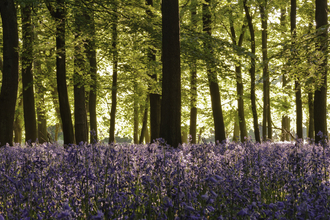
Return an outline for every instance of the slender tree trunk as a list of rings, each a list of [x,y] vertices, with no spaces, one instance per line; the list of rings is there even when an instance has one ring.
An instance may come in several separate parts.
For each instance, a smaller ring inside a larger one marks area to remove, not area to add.
[[[240,129],[239,126],[239,120],[238,111],[239,110],[235,111],[235,116],[234,127],[233,136],[233,140],[234,142],[238,142],[239,140]]]
[[[18,70],[19,66],[18,49],[18,34],[17,21],[16,10],[15,5],[13,0],[0,0],[0,11],[2,20],[3,46],[3,62],[2,81],[0,97],[0,146],[4,146],[7,142],[11,146],[13,142],[13,128],[15,113],[15,108],[17,96],[18,84]]]
[[[190,78],[191,76],[190,83],[191,87],[190,92],[191,101],[190,102],[190,128],[189,133],[191,136],[191,143],[196,143],[196,137],[197,117],[197,66],[197,62],[195,58],[193,57],[191,61],[190,72]],[[197,11],[196,13],[197,2],[196,0],[192,0],[191,3],[191,25],[193,29],[197,29],[196,21],[197,23],[197,15],[196,17]]]
[[[225,132],[225,128],[223,118],[220,93],[218,83],[217,74],[213,71],[212,63],[209,58],[206,62],[207,68],[207,72],[209,85],[211,98],[211,102],[214,121],[215,131],[215,141],[221,142],[226,140]],[[212,23],[211,19],[210,4],[210,0],[206,0],[203,4],[203,30],[207,35],[211,37],[212,28],[211,27]],[[212,55],[212,47],[210,44],[210,39],[205,39],[204,46],[206,54],[210,54],[210,58]]]
[[[282,130],[281,141],[288,141],[290,140],[290,136],[288,132],[290,132],[290,119],[287,114],[287,110],[288,112],[290,107],[289,106],[288,108],[286,104],[282,107],[285,109],[286,109],[283,115],[282,116]],[[280,22],[281,26],[283,29],[282,34],[284,35],[285,24],[286,14],[286,8],[281,8],[281,13]],[[289,88],[286,88],[288,83],[288,78],[287,80],[286,74],[284,70],[282,70],[283,74],[282,75],[282,87],[284,92],[286,93]],[[284,98],[285,103],[287,103],[288,102],[287,97],[286,95]]]
[[[315,138],[315,142],[317,143],[322,140],[323,140],[325,135],[327,135],[327,119],[326,115],[327,99],[327,60],[328,44],[327,40],[328,34],[326,27],[321,33],[320,33],[317,44],[318,49],[324,54],[325,58],[319,68],[320,68],[318,74],[320,74],[323,81],[320,88],[316,88],[314,96],[314,116]],[[316,9],[315,13],[316,29],[319,29],[323,27],[328,24],[328,18],[327,11],[328,7],[327,4],[327,0],[316,0]],[[323,137],[316,134],[322,131]]]
[[[147,96],[144,108],[144,112],[143,116],[142,125],[141,134],[139,139],[139,143],[141,143],[142,144],[147,134],[147,130],[148,116],[148,107],[149,97]]]
[[[263,106],[263,132],[262,132],[264,142],[267,138],[267,132],[268,134],[268,139],[272,140],[272,127],[271,123],[270,106],[270,84],[269,80],[268,63],[268,57],[267,50],[268,52],[267,43],[267,29],[268,23],[267,25],[268,16],[266,10],[267,0],[265,0],[259,5],[261,17],[262,33],[262,46],[263,74]]]
[[[240,130],[241,138],[241,142],[245,142],[245,137],[247,137],[247,132],[245,119],[244,112],[244,108],[243,93],[244,89],[243,89],[241,65],[239,64],[235,66],[236,77],[237,89],[237,94],[238,114],[238,121]],[[245,24],[242,25],[241,32],[238,42],[237,41],[236,36],[236,32],[234,26],[234,21],[232,16],[232,12],[231,11],[229,18],[230,28],[231,32],[231,36],[233,44],[238,46],[241,47],[244,39],[245,28]]]
[[[259,128],[257,110],[256,104],[255,85],[255,58],[251,56],[251,66],[249,72],[250,72],[251,80],[251,105],[253,117],[253,123],[255,136],[256,142],[261,142]],[[254,29],[252,21],[252,18],[249,13],[249,9],[246,4],[246,0],[244,0],[244,7],[246,16],[248,23],[251,39],[251,52],[254,56],[255,54],[255,40]]]
[[[32,20],[31,16],[32,10],[30,4],[26,3],[21,9],[22,19],[22,37],[23,41],[22,60],[22,70],[23,92],[23,100],[24,114],[25,136],[25,142],[32,141],[32,142],[36,141],[37,135],[36,120],[35,107],[34,90],[33,75],[32,71],[33,57],[33,33]]]
[[[59,104],[60,112],[65,145],[74,143],[74,136],[73,127],[69,102],[67,89],[66,78],[66,60],[65,37],[65,32],[66,30],[65,25],[66,17],[65,4],[65,0],[56,0],[56,9],[53,9],[51,5],[47,3],[47,6],[56,23],[56,49],[57,53],[56,62],[57,90],[58,88]]]
[[[44,95],[46,90],[38,79],[38,77],[42,75],[41,64],[39,60],[35,60],[34,63],[34,68],[36,75],[36,83],[37,97],[36,95],[37,104],[36,108],[37,112],[37,127],[38,141],[39,143],[43,143],[48,141],[47,134],[47,126],[46,113],[44,109],[45,104],[45,100]]]
[[[309,120],[308,125],[309,123],[308,137],[311,139],[315,139],[314,132],[315,132],[314,125],[314,99],[313,94],[314,93],[310,92],[308,94],[308,99],[309,115]]]
[[[111,143],[115,142],[115,118],[116,114],[117,98],[117,81],[118,65],[118,61],[117,40],[118,35],[117,30],[118,21],[117,8],[117,3],[114,3],[113,6],[114,7],[113,12],[114,12],[113,16],[112,33],[112,37],[113,67],[113,71],[112,92],[112,100],[110,118],[110,128],[109,143]]]
[[[162,91],[161,120],[160,136],[166,140],[169,145],[176,147],[181,143],[181,81],[180,58],[180,36],[179,7],[178,0],[162,0],[162,48],[163,68]]]
[[[303,138],[303,134],[302,121],[303,120],[302,115],[302,109],[301,90],[299,80],[299,78],[295,83],[296,106],[296,124],[297,138],[299,139]],[[292,43],[291,41],[292,47],[292,54],[293,60],[296,55],[295,50],[295,49],[296,29],[296,0],[291,0],[291,16],[290,14],[291,20],[291,37]]]
[[[75,41],[76,39],[74,50],[74,105],[75,127],[75,139],[77,144],[81,142],[86,143],[88,140],[88,131],[86,105],[85,94],[84,75],[85,75],[84,71],[85,61],[80,40],[81,36],[83,33],[82,28],[85,22],[81,6],[79,6],[80,2],[79,0],[75,0],[77,6],[75,13]]]
[[[160,94],[157,93],[155,88],[154,88],[158,81],[157,73],[156,72],[154,66],[154,64],[156,60],[156,51],[150,47],[148,50],[149,69],[148,73],[151,78],[152,82],[149,86],[150,100],[150,125],[151,135],[150,139],[155,140],[160,137],[160,131],[161,111],[161,103]],[[146,12],[148,15],[149,23],[152,23],[153,15],[152,13],[148,8]],[[153,0],[146,0],[146,4],[152,7],[153,7]]]
[[[88,105],[89,103],[89,109],[90,129],[91,133],[90,138],[90,143],[92,143],[98,140],[97,121],[96,107],[97,105],[97,64],[96,55],[95,32],[95,23],[94,16],[93,12],[87,13],[89,12],[84,11],[85,15],[83,15],[87,18],[88,26],[87,28],[89,36],[86,43],[86,50],[87,56],[89,63],[89,72],[91,80],[90,87],[89,100]]]
[[[20,96],[18,103],[18,105],[16,111],[14,123],[14,131],[15,135],[14,138],[14,142],[17,143],[21,144],[22,142],[22,126],[23,128],[21,117],[22,117],[23,109],[23,100]]]
[[[134,144],[138,144],[139,142],[138,136],[139,120],[139,105],[138,100],[137,96],[138,98],[137,87],[137,83],[135,80],[134,85],[134,93],[135,91],[134,98],[134,132],[133,136],[134,140],[133,139],[134,143]]]

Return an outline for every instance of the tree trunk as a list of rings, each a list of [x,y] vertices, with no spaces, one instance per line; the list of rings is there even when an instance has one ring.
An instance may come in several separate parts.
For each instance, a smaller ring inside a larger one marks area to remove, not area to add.
[[[281,126],[282,128],[281,141],[288,141],[290,140],[290,136],[288,132],[290,132],[290,119],[287,114],[286,112],[288,111],[290,107],[286,107],[288,106],[286,104],[282,107],[286,110],[282,116],[282,122]],[[283,29],[282,34],[284,35],[286,12],[286,8],[281,8],[281,13],[280,22],[281,26]],[[282,70],[282,87],[285,93],[288,90],[292,88],[287,88],[288,81],[284,70]],[[285,103],[286,103],[288,102],[287,97],[286,95],[284,98]]]
[[[225,128],[223,118],[222,110],[220,93],[219,88],[217,76],[216,72],[213,69],[212,63],[209,58],[206,61],[209,86],[210,90],[211,101],[215,130],[215,142],[219,141],[220,142],[226,140],[225,132]],[[211,37],[212,28],[211,27],[212,23],[211,19],[210,4],[210,0],[206,0],[203,4],[203,30],[207,35]],[[212,58],[212,47],[210,44],[210,39],[205,39],[204,43],[204,47],[206,54],[209,54]]]
[[[176,147],[181,143],[181,81],[180,58],[180,44],[179,9],[178,0],[162,0],[162,47],[163,69],[162,92],[161,121],[160,136],[166,140],[169,145]]]
[[[76,9],[75,15],[75,41],[76,39],[74,50],[74,105],[75,127],[75,138],[77,145],[81,142],[86,143],[88,140],[88,131],[86,105],[85,95],[84,74],[85,76],[84,70],[85,62],[84,58],[81,44],[80,39],[82,34],[84,34],[82,28],[85,22],[84,16],[83,18],[82,14],[83,12],[78,0],[75,0],[76,4],[78,5]]]
[[[196,64],[197,62],[195,58],[193,57],[191,61],[190,72],[191,77],[190,82],[191,87],[190,92],[191,101],[190,102],[190,128],[189,133],[191,136],[191,143],[195,144],[196,142],[196,137],[197,117],[197,68]],[[191,3],[191,25],[193,29],[197,28],[196,22],[197,20],[196,12],[197,2],[196,0],[192,0]]]
[[[302,119],[303,121],[302,114],[302,109],[301,90],[299,80],[299,78],[295,83],[296,106],[296,126],[297,138],[299,139],[303,138],[303,134]],[[294,46],[295,46],[296,32],[296,0],[291,0],[291,16],[290,14],[291,22],[291,35],[292,43],[291,41],[292,49],[292,58],[294,59],[295,55],[296,57]]]
[[[23,99],[21,98],[19,98],[18,105],[16,111],[14,125],[13,129],[14,129],[15,136],[14,137],[14,142],[20,144],[22,143],[22,126],[23,128],[21,117],[22,117],[23,109]]]
[[[134,144],[138,144],[139,142],[138,136],[139,120],[139,109],[138,100],[137,96],[138,98],[137,87],[137,83],[135,80],[134,85],[134,93],[135,91],[134,98],[134,132],[133,136],[134,136],[133,138]]]
[[[261,17],[262,33],[262,46],[263,74],[263,132],[262,132],[264,142],[267,138],[267,132],[268,134],[268,139],[272,140],[272,127],[271,123],[270,106],[270,84],[269,80],[268,63],[268,59],[267,50],[268,52],[267,43],[267,29],[268,23],[267,25],[268,16],[266,10],[267,0],[263,0],[265,1],[259,5]]]
[[[238,114],[238,119],[241,137],[241,142],[245,142],[245,137],[247,137],[247,132],[245,119],[244,112],[244,108],[243,93],[244,89],[243,89],[241,65],[239,64],[235,66],[236,77],[237,89],[237,94]],[[241,47],[244,39],[245,28],[245,24],[242,25],[241,32],[238,42],[237,41],[236,36],[236,32],[234,26],[234,21],[232,17],[232,13],[231,11],[229,18],[230,28],[231,32],[231,36],[233,44],[238,46]]]
[[[155,140],[160,137],[160,132],[161,110],[161,101],[160,96],[153,87],[157,84],[158,80],[156,70],[155,72],[154,64],[156,60],[156,51],[150,47],[148,50],[149,69],[148,73],[151,79],[151,83],[149,84],[150,102],[150,128],[151,132],[150,137],[151,140]],[[148,9],[147,8],[146,12],[148,15],[149,23],[152,23],[153,16],[152,12]],[[146,0],[146,4],[152,7],[153,7],[153,0]]]
[[[318,74],[320,74],[323,81],[320,88],[315,88],[314,101],[314,116],[315,138],[315,142],[319,144],[319,141],[323,140],[325,135],[327,135],[327,119],[326,115],[327,99],[327,57],[328,45],[327,39],[328,35],[327,28],[324,28],[320,34],[317,40],[317,46],[320,51],[324,54],[324,59],[322,63],[319,68],[320,68]],[[327,0],[316,0],[316,9],[315,13],[316,29],[319,29],[323,27],[328,24],[327,5]],[[320,132],[322,132],[323,136],[317,135]]]
[[[147,130],[148,114],[148,107],[149,97],[147,96],[144,108],[144,113],[142,123],[141,136],[140,134],[139,143],[141,143],[142,144],[144,139],[146,136]]]
[[[46,90],[43,86],[40,79],[39,81],[38,78],[40,76],[42,76],[42,72],[40,60],[35,60],[34,63],[34,67],[36,79],[36,86],[37,94],[36,99],[37,104],[36,108],[37,112],[37,126],[38,142],[41,143],[47,142],[49,141],[47,135],[48,134],[47,130],[47,126],[46,113],[44,109],[45,104],[45,100],[44,95]]]
[[[56,0],[56,10],[52,8],[51,4],[47,4],[47,6],[56,23],[56,49],[57,53],[56,62],[57,90],[58,88],[59,104],[60,112],[65,145],[74,143],[74,136],[73,127],[70,108],[67,89],[66,78],[66,63],[65,30],[66,30],[65,25],[66,18],[65,5],[65,0]]]
[[[117,98],[117,81],[118,65],[118,61],[117,40],[118,35],[117,30],[118,21],[117,8],[117,3],[114,3],[113,6],[114,7],[113,12],[114,12],[113,16],[112,33],[112,37],[113,67],[113,71],[112,92],[112,100],[110,118],[110,127],[109,144],[115,142],[115,118],[116,114]]]
[[[25,141],[35,142],[37,137],[36,118],[35,109],[34,88],[32,68],[33,58],[33,31],[31,13],[32,12],[30,4],[26,4],[21,8],[22,20],[22,33],[23,47],[21,61],[22,59],[22,71],[23,93],[23,102],[24,114],[25,136]]]
[[[88,13],[88,12],[83,11],[85,12],[85,16],[87,19],[88,24],[87,31],[88,29],[89,38],[87,39],[86,48],[87,57],[89,62],[89,72],[91,79],[90,87],[89,100],[89,107],[90,127],[91,134],[90,137],[90,143],[96,142],[98,141],[97,120],[96,110],[97,100],[97,66],[96,55],[95,32],[95,23],[94,16],[93,12]]]
[[[308,95],[308,99],[309,115],[309,123],[308,121],[309,126],[308,133],[308,137],[311,139],[315,139],[314,132],[315,132],[314,125],[314,104],[313,93],[309,92]]]
[[[3,45],[3,62],[2,81],[0,97],[0,146],[4,146],[7,143],[12,146],[13,142],[13,128],[15,113],[15,108],[17,96],[18,84],[18,70],[19,66],[18,45],[18,34],[17,21],[16,10],[15,5],[13,0],[0,0],[0,10],[2,21]]]
[[[257,109],[256,104],[255,85],[255,58],[251,56],[251,66],[249,72],[250,72],[251,80],[251,105],[253,117],[253,123],[255,136],[256,142],[261,142],[260,135],[258,120]],[[254,29],[252,21],[252,18],[249,13],[249,9],[246,4],[246,0],[244,0],[244,7],[246,16],[248,23],[251,39],[251,52],[254,56],[255,54],[255,40]]]
[[[235,111],[235,116],[234,127],[233,136],[233,140],[234,142],[238,142],[239,140],[240,129],[239,126],[239,120],[238,111]]]

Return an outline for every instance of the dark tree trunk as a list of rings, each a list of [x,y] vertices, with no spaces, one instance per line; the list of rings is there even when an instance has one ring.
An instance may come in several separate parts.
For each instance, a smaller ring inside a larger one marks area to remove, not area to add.
[[[4,146],[7,143],[12,146],[13,138],[13,128],[15,113],[15,108],[17,96],[18,84],[18,70],[19,66],[18,49],[18,33],[17,22],[16,9],[13,0],[0,0],[0,9],[2,21],[3,44],[3,62],[2,81],[0,97],[0,146]]]
[[[118,61],[117,40],[118,35],[117,30],[118,21],[117,8],[117,3],[114,3],[113,6],[114,7],[113,12],[114,12],[113,16],[112,33],[112,42],[113,62],[113,71],[112,92],[112,101],[111,105],[110,122],[110,128],[109,143],[111,143],[115,142],[115,118],[116,114],[117,98],[117,81],[118,65]]]
[[[283,107],[285,110],[284,114],[282,116],[282,121],[281,126],[282,128],[281,141],[288,141],[290,140],[290,136],[289,131],[290,133],[290,119],[287,114],[287,110],[288,111],[290,107],[287,107],[286,103]],[[281,27],[283,28],[282,33],[284,35],[285,26],[286,12],[286,8],[281,8],[281,12],[280,23]],[[283,70],[282,69],[283,74],[282,75],[282,87],[285,93],[286,91],[290,89],[287,87],[288,82],[285,71]],[[288,102],[287,97],[286,95],[284,98],[285,103]]]
[[[308,137],[311,139],[315,139],[314,132],[315,132],[314,125],[314,100],[313,93],[309,92],[308,95],[308,99],[309,115],[309,120],[308,124],[309,126],[308,133]]]
[[[56,0],[56,10],[52,8],[51,4],[47,4],[47,6],[56,23],[56,49],[57,53],[56,62],[57,90],[58,88],[59,104],[60,112],[65,145],[74,143],[74,136],[73,127],[70,108],[67,89],[66,78],[66,60],[65,37],[65,25],[66,17],[65,4],[65,0]]]
[[[160,136],[166,140],[169,145],[176,147],[181,143],[181,81],[180,58],[180,43],[179,10],[178,0],[162,0],[162,47],[163,69],[162,92],[161,119]]]
[[[155,140],[160,137],[160,132],[161,110],[161,104],[160,95],[156,93],[155,88],[152,88],[152,86],[157,84],[158,80],[157,78],[157,74],[154,67],[153,69],[153,67],[156,60],[156,54],[155,56],[156,51],[151,48],[150,47],[148,52],[149,66],[149,74],[152,80],[152,82],[150,86],[149,84],[150,98],[150,125],[151,135],[150,140]],[[152,16],[153,18],[152,12],[148,9],[147,11],[149,22],[152,23]],[[153,0],[146,0],[146,4],[150,6],[153,6]]]
[[[243,89],[241,65],[239,64],[235,66],[236,77],[237,87],[237,92],[238,112],[238,121],[240,130],[241,138],[241,142],[245,142],[245,137],[247,137],[247,132],[245,119],[244,112],[244,108],[243,93],[244,89]],[[231,36],[233,44],[238,46],[241,47],[243,42],[245,29],[245,24],[243,24],[239,38],[238,42],[237,42],[235,29],[234,26],[234,22],[231,13],[229,18],[230,24]]]
[[[196,143],[196,137],[197,117],[197,67],[196,60],[193,56],[191,61],[190,72],[191,76],[190,83],[191,87],[190,92],[191,99],[190,104],[190,128],[189,133],[191,136],[191,143]],[[192,0],[191,3],[191,24],[194,30],[197,26],[196,23],[197,19],[196,12],[197,2],[196,0]]]
[[[38,141],[40,143],[48,142],[49,141],[47,135],[48,134],[47,130],[47,126],[46,113],[44,109],[45,104],[45,100],[44,95],[46,90],[43,86],[40,79],[38,81],[38,77],[42,75],[41,64],[39,60],[35,60],[34,64],[34,68],[36,72],[36,83],[37,97],[36,95],[37,104],[36,108],[37,112],[37,127],[38,133],[37,131]]]
[[[327,57],[326,59],[328,48],[327,36],[328,36],[327,28],[325,28],[322,33],[320,33],[317,44],[319,50],[324,54],[325,58],[320,66],[319,74],[321,74],[322,81],[321,87],[315,88],[314,101],[314,116],[315,138],[315,142],[317,143],[322,140],[327,133],[327,119],[326,115],[327,99]],[[327,0],[316,0],[316,9],[315,14],[316,28],[318,29],[328,24],[327,5]],[[317,134],[322,131],[323,137],[318,136]]]
[[[247,140],[247,131],[245,119],[244,108],[243,93],[244,89],[243,88],[243,84],[242,79],[243,81],[241,70],[241,66],[236,66],[237,85],[238,104],[238,112],[240,132],[241,142],[245,142],[243,141]]]
[[[75,139],[77,144],[81,142],[86,143],[88,140],[88,134],[87,115],[86,108],[85,91],[84,78],[85,72],[84,74],[85,61],[82,49],[82,42],[80,42],[81,35],[84,34],[82,28],[84,25],[85,21],[81,7],[78,0],[76,0],[77,7],[75,13],[75,41],[76,39],[74,50],[74,105],[75,127]]]
[[[233,136],[233,140],[234,142],[238,142],[239,140],[239,135],[240,131],[239,124],[238,111],[235,111],[235,116],[234,127]]]
[[[23,102],[24,114],[25,136],[25,140],[26,142],[30,141],[35,142],[37,137],[36,117],[35,110],[34,88],[32,68],[33,58],[33,31],[31,13],[32,12],[30,4],[26,4],[21,8],[22,20],[22,33],[23,47],[21,61],[22,59],[22,71],[23,93]]]
[[[86,48],[87,57],[89,62],[89,72],[91,79],[90,87],[89,100],[88,105],[89,103],[89,108],[90,128],[91,133],[90,138],[90,143],[92,143],[98,141],[97,120],[96,110],[97,100],[97,66],[96,55],[95,32],[95,26],[94,15],[92,11],[90,15],[88,12],[85,12],[85,16],[87,19],[88,24],[87,31],[89,35],[89,38],[87,39]]]
[[[21,117],[22,119],[23,107],[23,101],[22,97],[20,97],[18,103],[17,109],[16,110],[14,123],[14,127],[13,127],[15,135],[14,138],[14,142],[17,143],[21,144],[22,142],[22,126],[23,128]]]
[[[137,82],[134,82],[134,93],[135,91],[134,98],[134,132],[133,136],[134,136],[133,138],[134,144],[138,144],[139,142],[138,136],[139,120],[139,108],[138,101],[137,96],[138,98],[137,87]]]
[[[264,141],[267,140],[267,132],[268,134],[268,139],[272,140],[272,127],[271,123],[270,106],[270,84],[269,80],[268,63],[268,56],[267,51],[268,53],[267,42],[267,29],[268,23],[267,25],[268,16],[266,10],[267,0],[265,0],[259,5],[261,17],[262,33],[262,46],[263,74],[263,133],[262,131]]]
[[[255,58],[251,56],[251,66],[249,72],[250,72],[251,80],[251,105],[253,117],[253,123],[255,136],[256,142],[261,142],[258,121],[257,109],[256,104],[255,85]],[[254,29],[252,21],[252,18],[249,13],[249,9],[246,4],[246,0],[244,0],[244,7],[246,16],[248,23],[251,39],[251,52],[254,56],[255,54],[255,40]]]
[[[208,79],[210,91],[212,109],[214,121],[215,131],[215,141],[221,142],[226,140],[225,132],[225,128],[223,118],[222,110],[220,93],[218,84],[217,73],[213,69],[212,62],[210,59],[212,56],[212,47],[210,44],[210,39],[206,39],[204,43],[205,52],[210,55],[206,62]],[[211,26],[212,25],[210,7],[210,0],[206,0],[203,4],[203,31],[209,36],[211,36],[212,29]]]
[[[297,138],[299,139],[303,138],[303,134],[302,119],[303,121],[302,114],[302,109],[301,90],[299,80],[299,78],[295,83],[296,106],[296,124]],[[290,14],[291,20],[291,32],[292,38],[291,36],[292,42],[291,41],[292,46],[292,54],[293,60],[296,55],[294,51],[295,51],[294,46],[295,46],[296,32],[296,0],[291,0],[291,16]]]
[[[139,139],[139,143],[141,143],[142,144],[147,134],[147,130],[148,114],[148,107],[149,97],[147,97],[144,108],[144,112],[143,116],[142,125],[141,134]],[[147,141],[146,142],[147,144]]]

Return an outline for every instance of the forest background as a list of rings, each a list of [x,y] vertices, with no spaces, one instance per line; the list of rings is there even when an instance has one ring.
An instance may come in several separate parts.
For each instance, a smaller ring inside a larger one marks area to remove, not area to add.
[[[328,21],[326,9],[327,1],[294,0],[290,1],[248,0],[226,1],[202,0],[170,0],[163,3],[159,0],[43,0],[2,0],[0,4],[1,17],[0,66],[1,70],[0,121],[0,145],[35,141],[38,137],[38,142],[63,140],[65,144],[99,140],[108,142],[121,141],[139,143],[151,141],[161,137],[174,146],[181,142],[199,143],[203,136],[208,141],[231,139],[237,141],[249,137],[258,142],[262,140],[294,140],[298,138],[309,138],[319,140],[318,131],[327,134],[327,67]]]

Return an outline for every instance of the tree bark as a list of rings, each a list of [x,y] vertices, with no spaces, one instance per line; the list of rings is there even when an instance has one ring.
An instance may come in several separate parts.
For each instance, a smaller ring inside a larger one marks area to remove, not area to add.
[[[315,142],[319,144],[319,141],[323,140],[325,135],[327,135],[327,119],[326,115],[327,99],[327,57],[328,45],[327,41],[328,33],[325,27],[328,23],[327,18],[328,20],[327,9],[327,0],[316,0],[316,9],[315,13],[316,29],[320,30],[321,32],[317,40],[317,45],[318,49],[324,54],[325,58],[319,68],[320,68],[318,74],[321,74],[322,83],[320,88],[316,88],[314,96],[314,116],[315,138]],[[322,132],[323,136],[317,135],[320,132]],[[324,28],[324,31],[319,29]]]
[[[160,137],[160,131],[161,111],[161,99],[160,94],[157,93],[153,87],[158,81],[157,73],[156,72],[153,66],[154,66],[154,62],[156,61],[156,51],[150,47],[148,50],[149,69],[148,73],[151,79],[151,82],[149,86],[150,100],[150,128],[151,132],[150,137],[151,140],[155,140]],[[146,12],[148,15],[149,23],[152,23],[153,14],[152,13],[148,8]],[[146,4],[152,7],[153,7],[153,0],[146,0]]]
[[[15,115],[14,126],[14,131],[15,135],[14,138],[14,142],[17,143],[21,144],[22,142],[22,126],[23,128],[21,117],[22,117],[23,109],[23,100],[20,96],[18,103],[18,104]]]
[[[133,138],[134,144],[138,144],[139,142],[138,136],[139,120],[139,111],[138,98],[136,97],[140,96],[138,94],[137,87],[137,83],[135,80],[134,85],[134,103],[134,131]]]
[[[25,141],[35,142],[37,138],[36,116],[35,109],[34,86],[32,69],[33,59],[33,31],[31,14],[32,12],[31,5],[27,3],[21,8],[22,20],[22,33],[23,47],[21,61],[22,59],[22,71],[23,93],[23,102],[24,114],[25,136]]]
[[[13,143],[13,128],[15,113],[15,108],[17,96],[18,86],[18,70],[19,66],[18,45],[18,33],[17,22],[16,9],[13,0],[0,0],[0,10],[2,21],[3,45],[3,69],[1,90],[0,97],[0,146],[4,146],[7,142],[11,146]]]
[[[215,142],[219,141],[220,142],[226,140],[225,132],[225,128],[223,118],[222,110],[220,93],[219,88],[217,76],[216,72],[213,69],[212,62],[208,59],[206,62],[208,79],[210,91],[212,109],[214,121],[215,131]],[[211,36],[212,29],[211,27],[212,23],[211,19],[210,4],[210,0],[206,0],[203,4],[203,30],[210,38]],[[210,44],[210,39],[205,39],[204,43],[204,47],[206,54],[210,54],[210,58],[212,55],[212,47]]]
[[[240,129],[239,126],[239,120],[238,111],[235,111],[235,116],[234,127],[233,136],[233,140],[234,142],[238,142],[239,140]]]
[[[38,138],[38,142],[41,143],[47,142],[49,141],[47,135],[48,134],[47,130],[47,126],[46,113],[43,106],[45,106],[45,100],[44,95],[46,90],[38,79],[38,77],[42,75],[41,64],[39,60],[35,60],[34,64],[34,68],[36,72],[36,81],[37,99],[37,108],[36,106],[37,112],[37,122]]]
[[[308,133],[308,137],[311,139],[315,139],[314,132],[315,134],[314,123],[314,99],[313,94],[314,93],[310,92],[308,94],[308,99],[309,115],[309,123],[308,121],[309,126]]]
[[[110,118],[110,127],[109,144],[115,142],[115,118],[116,114],[117,98],[117,83],[118,65],[118,61],[117,40],[118,36],[117,29],[118,22],[117,7],[117,3],[113,3],[113,8],[114,6],[113,13],[113,23],[111,29],[112,27],[112,37],[113,67],[113,71],[112,92],[112,100]]]
[[[64,145],[75,143],[74,138],[73,126],[72,122],[71,113],[68,96],[66,80],[66,60],[65,37],[65,33],[66,29],[65,24],[66,19],[65,0],[56,0],[56,9],[53,9],[51,5],[47,3],[47,6],[52,16],[55,20],[56,26],[56,48],[57,52],[56,63],[57,88],[58,89],[59,105],[62,124],[63,133],[64,137]]]
[[[191,143],[195,144],[196,142],[196,138],[197,118],[197,68],[196,63],[197,63],[196,59],[192,56],[190,70],[190,78],[191,76],[190,83],[191,87],[190,92],[190,98],[191,96],[190,105],[190,128],[189,133],[191,136]],[[191,3],[191,25],[193,29],[197,29],[196,21],[197,23],[196,12],[197,2],[196,0],[192,0]]]
[[[303,121],[302,114],[302,109],[301,90],[299,80],[299,79],[295,81],[295,85],[296,105],[296,124],[297,138],[299,139],[303,138],[303,134],[302,119]],[[296,31],[296,0],[291,0],[291,16],[290,14],[291,22],[291,32],[292,58],[293,58],[293,60],[296,55],[294,45],[295,47]]]
[[[81,1],[75,0],[77,7],[75,13],[75,41],[76,39],[74,50],[74,105],[75,127],[75,137],[77,145],[80,141],[84,143],[88,141],[88,131],[86,105],[85,94],[84,75],[85,75],[84,71],[85,61],[80,40],[81,35],[84,34],[82,28],[85,24],[85,20],[83,16],[83,8],[79,5]]]
[[[240,62],[239,64],[235,66],[236,79],[237,89],[237,94],[238,114],[238,121],[240,130],[241,138],[241,142],[245,142],[245,137],[247,137],[247,132],[245,119],[244,110],[243,91],[244,91],[243,86],[242,79],[243,81],[241,67]],[[245,24],[242,25],[241,32],[238,42],[237,42],[235,29],[234,26],[234,22],[231,13],[229,18],[230,24],[231,36],[233,44],[238,46],[241,47],[243,42],[245,29]]]
[[[89,98],[89,107],[90,129],[91,133],[90,138],[90,143],[96,142],[98,141],[97,120],[96,108],[97,104],[97,64],[96,55],[95,32],[95,23],[94,16],[93,12],[89,12],[92,14],[85,12],[85,17],[87,18],[88,26],[87,28],[89,36],[86,43],[86,50],[87,56],[89,63],[89,72],[91,80]]]
[[[267,138],[267,132],[268,134],[268,139],[272,140],[272,127],[271,123],[270,106],[270,84],[269,80],[268,63],[268,58],[267,37],[267,29],[268,23],[267,25],[268,16],[266,10],[267,0],[265,0],[259,5],[261,17],[262,33],[262,49],[263,71],[263,132],[262,132],[264,142]]]
[[[144,112],[143,116],[142,125],[141,134],[139,139],[139,143],[141,143],[142,144],[147,134],[147,130],[148,116],[148,107],[149,97],[147,96],[144,108]],[[147,141],[146,142],[147,144]]]
[[[181,142],[181,81],[180,58],[180,44],[179,9],[178,0],[162,0],[162,47],[163,69],[162,92],[161,121],[160,136],[165,139],[170,146],[177,147]]]
[[[290,139],[290,134],[287,132],[290,132],[290,119],[286,113],[289,109],[286,104],[282,107],[286,110],[282,116],[282,121],[281,126],[282,128],[281,141],[289,141]],[[285,24],[286,14],[286,8],[281,8],[281,11],[280,24],[283,29],[282,34],[284,35]],[[283,69],[282,72],[282,87],[285,93],[289,88],[287,86],[288,82],[285,71]],[[285,102],[288,102],[286,95],[284,98]]]
[[[253,123],[255,136],[256,142],[261,142],[260,135],[258,120],[257,109],[256,104],[255,85],[255,58],[251,56],[251,66],[249,72],[250,72],[251,80],[251,92],[250,90],[251,96],[251,105],[253,117]],[[254,29],[253,25],[252,18],[249,13],[249,9],[246,4],[246,0],[243,1],[246,16],[250,33],[251,41],[251,51],[252,55],[255,55],[255,40]]]

